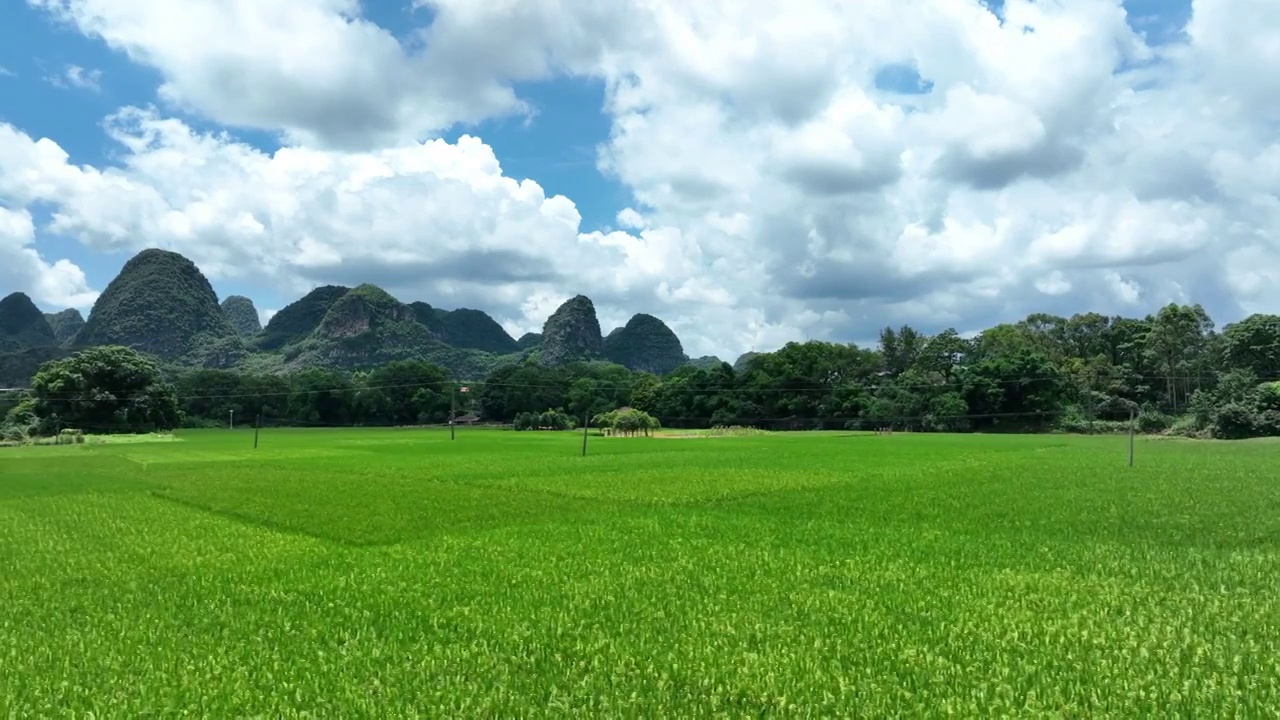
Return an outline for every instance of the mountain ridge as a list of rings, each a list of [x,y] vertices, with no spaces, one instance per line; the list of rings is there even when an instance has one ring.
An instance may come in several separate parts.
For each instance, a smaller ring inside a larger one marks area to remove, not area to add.
[[[249,368],[266,372],[289,372],[311,367],[361,372],[395,360],[422,360],[440,365],[460,378],[479,377],[503,365],[531,362],[562,365],[587,361],[608,361],[592,301],[584,295],[573,296],[548,318],[541,331],[513,337],[491,314],[475,308],[441,309],[423,301],[403,302],[375,284],[318,286],[279,310],[262,326],[252,299],[232,294],[221,301],[206,277],[190,259],[169,250],[146,249],[131,257],[107,286],[86,319],[74,310],[45,314],[31,302],[11,301],[15,314],[37,328],[38,344],[0,339],[0,355],[46,346],[74,351],[99,345],[120,344],[146,352],[173,367]],[[632,366],[668,367],[670,360],[627,357]],[[11,367],[27,368],[31,360],[13,357]]]

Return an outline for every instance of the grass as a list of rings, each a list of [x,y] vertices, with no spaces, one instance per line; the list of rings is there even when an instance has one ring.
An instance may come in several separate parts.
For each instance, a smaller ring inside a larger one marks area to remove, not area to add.
[[[1264,716],[1280,705],[1280,492],[1273,473],[1280,444],[1138,440],[1136,468],[1128,468],[1123,437],[770,434],[692,442],[592,437],[589,456],[579,457],[580,435],[463,430],[452,443],[441,430],[271,430],[255,452],[250,431],[184,431],[181,441],[0,449],[0,705],[11,716],[141,715],[386,717],[635,716]]]

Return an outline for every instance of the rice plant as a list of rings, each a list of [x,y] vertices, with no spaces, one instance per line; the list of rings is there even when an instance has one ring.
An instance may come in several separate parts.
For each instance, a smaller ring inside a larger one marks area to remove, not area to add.
[[[1130,469],[1124,437],[766,434],[688,442],[598,442],[581,458],[578,435],[462,430],[455,441],[437,430],[270,430],[254,450],[251,430],[179,432],[179,442],[73,445],[0,449],[0,708],[13,717],[170,715],[303,717],[824,716],[1266,716],[1280,706],[1280,489],[1273,482],[1278,443],[1140,442]]]

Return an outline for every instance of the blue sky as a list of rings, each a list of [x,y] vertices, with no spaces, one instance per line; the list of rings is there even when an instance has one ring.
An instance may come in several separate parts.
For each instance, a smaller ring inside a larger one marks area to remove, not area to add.
[[[907,5],[887,33],[881,4],[816,0],[795,11],[765,0],[694,9],[678,0],[603,3],[428,1],[442,13],[437,46],[418,47],[433,15],[398,0],[364,1],[364,16],[382,30],[340,22],[332,0],[281,0],[260,5],[185,0],[182,7],[139,0],[0,0],[0,122],[57,143],[78,166],[108,170],[126,155],[104,132],[104,119],[124,108],[154,108],[152,131],[171,118],[274,154],[280,141],[274,132],[216,125],[212,118],[291,130],[327,175],[315,179],[308,168],[240,158],[234,146],[143,148],[146,163],[180,154],[159,173],[133,172],[117,207],[93,175],[47,162],[32,171],[30,146],[10,135],[18,170],[77,176],[35,202],[11,185],[0,202],[0,233],[18,232],[19,244],[0,245],[0,281],[52,303],[86,303],[142,245],[165,245],[252,282],[209,275],[219,295],[248,294],[261,309],[278,309],[302,292],[286,284],[379,282],[406,301],[484,308],[514,331],[536,329],[559,302],[580,291],[596,300],[605,325],[645,311],[670,321],[695,352],[729,355],[802,337],[864,340],[887,323],[970,331],[1039,311],[1143,314],[1168,301],[1203,301],[1229,316],[1268,305],[1280,279],[1268,240],[1275,222],[1251,199],[1267,193],[1268,125],[1280,88],[1269,75],[1239,71],[1276,62],[1264,39],[1279,33],[1266,0],[1197,0],[1197,38],[1185,36],[1192,0],[1126,0],[1127,23],[1150,47],[1179,46],[1132,75],[1135,42],[1115,43],[1122,29],[1101,0],[1042,0],[1043,44],[1015,27],[994,31],[974,2],[1003,17],[1007,0],[942,0]],[[462,117],[492,118],[442,130],[444,141],[476,136],[498,157],[500,174],[457,147],[387,148],[386,143]],[[541,60],[582,74],[513,86],[532,114],[507,113],[505,87]],[[55,208],[90,243],[116,241],[100,229],[127,228],[129,251],[102,253],[46,229]],[[569,197],[582,222],[575,227],[568,207],[515,188],[509,179],[536,181],[547,194]],[[375,188],[359,179],[372,151],[389,158]],[[148,59],[143,66],[90,34],[97,28]],[[64,6],[76,24],[63,26],[30,4]],[[159,97],[165,82],[196,111],[186,112]],[[27,212],[35,222],[37,259],[24,250]],[[579,233],[613,229],[628,209],[625,231],[603,238]],[[904,56],[941,71],[922,79]],[[209,162],[210,174],[186,173],[187,161]],[[600,152],[607,152],[615,177],[596,169]],[[626,90],[605,105],[605,81]],[[314,42],[335,52],[317,58]]]
[[[4,23],[0,25],[0,66],[9,72],[0,78],[0,121],[11,123],[34,137],[52,137],[70,156],[72,161],[100,167],[111,164],[114,148],[102,130],[102,119],[120,107],[160,103],[156,92],[161,80],[160,75],[70,28],[61,26],[20,0],[5,0]],[[479,136],[494,149],[508,177],[535,179],[549,194],[564,194],[574,201],[583,218],[584,231],[612,227],[617,212],[632,203],[630,193],[616,179],[602,175],[595,166],[596,147],[609,138],[609,120],[601,111],[605,93],[601,82],[578,79],[561,79],[517,86],[517,93],[537,109],[533,118],[515,117],[486,121],[476,126],[455,127],[444,135],[450,141],[465,133]],[[1125,4],[1135,28],[1146,32],[1153,43],[1170,42],[1190,14],[1190,0],[1128,0]],[[68,258],[84,269],[92,286],[102,288],[128,257],[119,253],[107,255],[85,251],[74,240],[46,235],[40,237],[40,248],[51,256]],[[365,15],[403,40],[431,18],[426,10],[411,11],[395,2],[365,2]],[[894,67],[879,74],[876,83],[883,88],[910,93],[928,89],[910,67]],[[233,129],[234,136],[270,153],[279,146],[269,133]],[[68,82],[67,69],[74,66],[99,75],[97,88],[77,87]],[[166,109],[197,128],[211,128],[203,119]],[[250,291],[231,282],[218,290],[223,294]],[[260,302],[277,306],[284,298],[262,297]],[[999,14],[1003,0],[988,0],[988,5]],[[36,222],[45,219],[37,207]]]
[[[162,104],[157,94],[161,75],[73,29],[61,26],[21,0],[1,0],[5,22],[0,24],[0,66],[7,72],[0,76],[0,122],[11,123],[31,136],[53,138],[70,156],[71,163],[110,166],[117,149],[103,131],[103,119],[122,107]],[[562,194],[573,200],[583,218],[583,231],[613,228],[617,212],[632,203],[630,193],[616,179],[604,175],[596,169],[596,148],[609,138],[610,123],[601,110],[604,100],[603,83],[586,79],[567,78],[517,85],[517,93],[537,110],[533,117],[508,117],[452,128],[442,136],[451,143],[464,134],[478,136],[495,151],[506,176],[535,179],[548,195]],[[38,242],[43,254],[67,258],[81,266],[93,288],[104,288],[132,253],[89,252],[73,239],[43,233]],[[426,10],[411,12],[389,2],[364,2],[365,15],[403,40],[416,28],[431,21]],[[293,299],[235,282],[213,282],[220,295],[249,294],[262,307],[277,308]],[[231,135],[268,153],[281,146],[274,134],[231,127]],[[101,73],[96,88],[73,86],[65,75],[71,66]],[[179,117],[193,127],[208,130],[225,130],[201,118],[166,107],[166,114]],[[38,226],[48,219],[49,209],[37,207],[33,213]]]

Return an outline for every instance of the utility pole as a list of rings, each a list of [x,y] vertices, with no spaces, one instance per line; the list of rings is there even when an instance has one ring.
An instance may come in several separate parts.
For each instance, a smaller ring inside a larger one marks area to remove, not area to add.
[[[234,430],[234,409],[229,409],[229,429]]]
[[[582,455],[584,458],[587,454],[588,431],[589,423],[589,411],[584,412],[583,433]]]
[[[1134,453],[1135,417],[1135,412],[1131,407],[1130,412],[1129,441],[1129,466],[1134,467]]]
[[[254,429],[255,429],[254,438],[254,448],[257,449],[259,442],[259,433],[262,420],[261,411],[256,417]]]
[[[451,440],[456,440],[455,430],[456,406],[456,388],[451,385],[451,409],[449,421]]]

